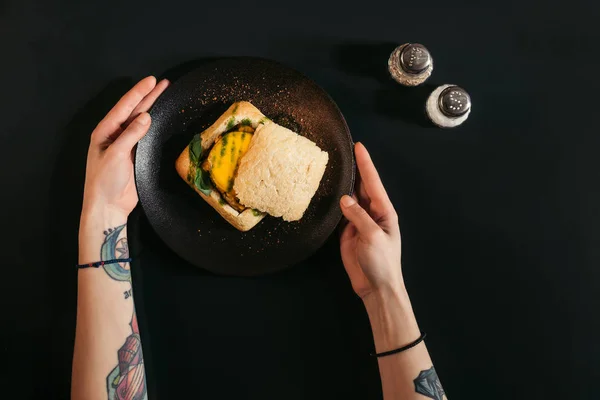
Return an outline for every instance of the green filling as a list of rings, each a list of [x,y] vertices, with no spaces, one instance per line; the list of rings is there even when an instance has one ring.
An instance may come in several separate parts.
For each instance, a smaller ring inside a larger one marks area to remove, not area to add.
[[[233,117],[231,117],[228,122],[227,125],[226,129],[229,130],[233,129],[235,126],[235,118]]]
[[[202,154],[202,148],[200,136],[199,134],[195,134],[193,138],[189,145],[190,157],[191,162],[195,165],[199,164]]]
[[[189,155],[191,166],[188,172],[187,180],[190,185],[193,184],[199,191],[208,196],[211,193],[212,189],[208,172],[204,171],[200,166],[203,151],[199,134],[195,134],[189,145]]]
[[[227,143],[228,140],[227,135],[224,135],[221,140],[222,140],[222,145],[220,153],[220,156],[223,157],[225,156],[226,149]]]
[[[234,144],[232,147],[231,145],[231,163],[233,164],[235,161],[235,154],[236,156],[235,152],[236,148]]]
[[[208,196],[212,190],[212,186],[207,172],[206,172],[200,168],[196,168],[196,175],[195,179],[194,184],[199,191]]]

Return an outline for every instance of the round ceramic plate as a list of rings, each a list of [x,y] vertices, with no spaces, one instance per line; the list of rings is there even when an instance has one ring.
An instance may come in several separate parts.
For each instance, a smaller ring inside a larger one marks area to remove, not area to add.
[[[277,271],[300,262],[316,251],[334,231],[342,216],[338,203],[341,196],[352,192],[355,172],[352,139],[343,115],[328,94],[311,80],[294,70],[275,62],[253,58],[227,58],[204,64],[176,81],[158,100],[151,111],[152,121],[150,130],[137,146],[135,161],[135,173],[137,189],[142,207],[155,231],[169,247],[184,259],[197,266],[219,274],[238,275],[255,275]],[[268,216],[247,233],[239,232],[227,222],[180,178],[175,169],[175,161],[194,135],[209,127],[234,101],[250,101],[264,114],[276,122],[310,139],[329,154],[329,161],[323,179],[303,218],[297,222],[286,222],[281,219]]]

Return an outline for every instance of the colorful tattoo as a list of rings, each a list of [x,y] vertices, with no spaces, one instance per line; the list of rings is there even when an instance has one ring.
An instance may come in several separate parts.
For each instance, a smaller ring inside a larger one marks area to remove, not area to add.
[[[119,239],[120,234],[126,225],[122,225],[113,229],[111,228],[103,232],[106,236],[101,248],[101,260],[118,259],[129,258],[129,251],[127,239],[126,237]],[[115,263],[104,265],[103,267],[107,274],[113,279],[119,281],[130,281],[131,279],[130,267],[129,263]]]
[[[416,392],[422,395],[435,400],[443,400],[444,395],[445,393],[442,387],[434,367],[432,366],[430,369],[421,371],[418,376],[414,379],[415,389]]]
[[[135,312],[130,323],[133,333],[128,337],[123,345],[118,352],[118,364],[107,377],[108,400],[147,400],[147,393],[145,381],[145,374],[142,350],[137,320]]]
[[[147,394],[143,356],[138,324],[135,309],[130,324],[132,333],[118,351],[118,363],[107,377],[107,388],[108,400],[147,400]],[[126,225],[123,225],[103,232],[106,237],[101,249],[101,260],[116,259],[130,258],[127,237],[118,238]],[[107,274],[114,280],[131,282],[130,266],[128,262],[105,265],[103,267]],[[132,295],[132,288],[123,293],[127,301]]]

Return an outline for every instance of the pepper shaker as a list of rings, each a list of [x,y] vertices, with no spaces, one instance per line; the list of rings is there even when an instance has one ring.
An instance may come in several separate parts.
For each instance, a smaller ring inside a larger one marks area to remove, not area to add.
[[[430,95],[426,103],[426,112],[430,120],[436,125],[443,128],[448,128],[455,127],[463,123],[468,117],[471,111],[471,100],[469,94],[462,88],[458,86],[449,84],[445,84],[436,88]]]
[[[398,47],[392,52],[388,61],[388,69],[393,79],[400,84],[407,86],[416,86],[428,79],[432,72],[433,68],[433,60],[428,50],[423,45],[416,43],[407,43]]]

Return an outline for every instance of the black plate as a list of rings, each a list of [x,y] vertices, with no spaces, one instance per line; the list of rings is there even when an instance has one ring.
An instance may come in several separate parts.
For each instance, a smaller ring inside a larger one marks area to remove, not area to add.
[[[165,243],[184,259],[195,265],[219,274],[242,275],[254,275],[271,272],[296,264],[315,252],[333,232],[342,217],[338,204],[340,196],[352,192],[354,181],[353,142],[345,119],[332,99],[314,82],[298,72],[275,62],[253,58],[227,58],[205,64],[176,81],[159,99],[151,110],[152,124],[148,133],[137,146],[135,165],[136,184],[142,206],[152,226]],[[250,101],[271,119],[312,140],[329,154],[329,162],[323,179],[305,215],[299,222],[287,223],[279,218],[267,217],[249,232],[241,233],[231,226],[179,177],[174,166],[176,159],[195,133],[199,133],[214,122],[233,102],[240,100]]]

